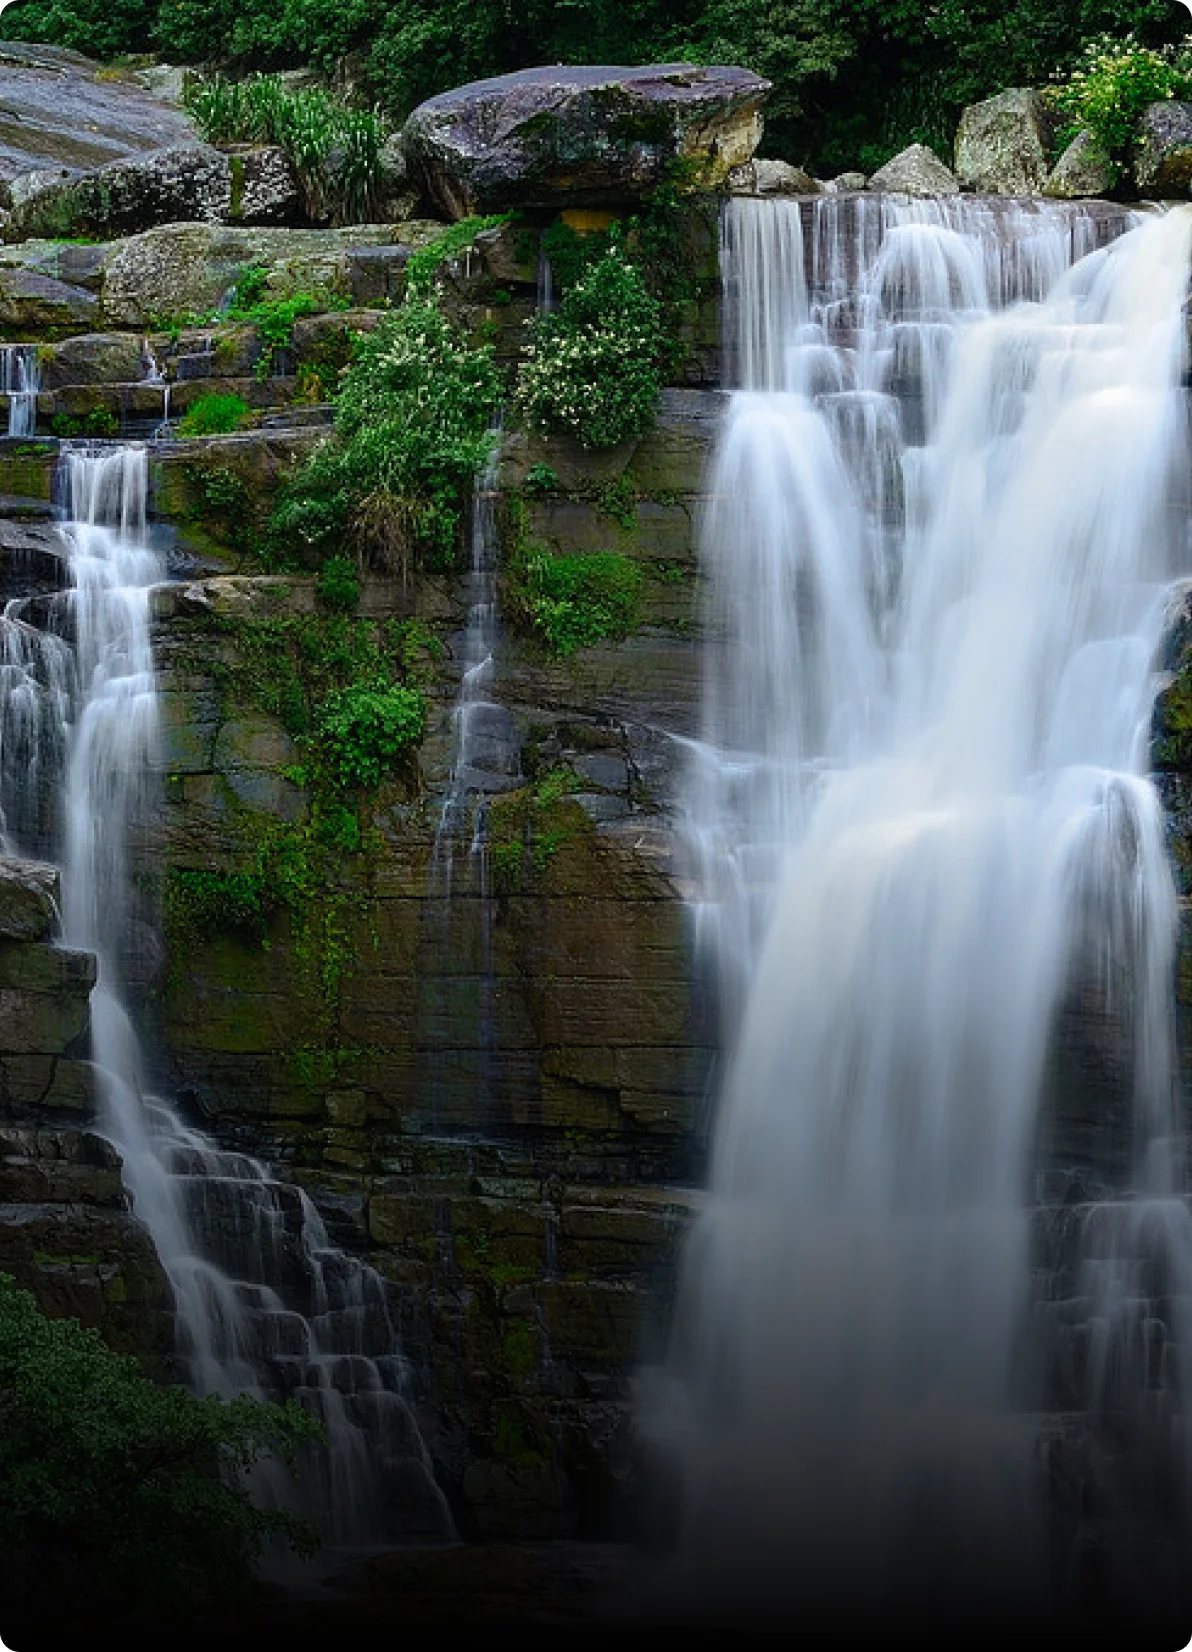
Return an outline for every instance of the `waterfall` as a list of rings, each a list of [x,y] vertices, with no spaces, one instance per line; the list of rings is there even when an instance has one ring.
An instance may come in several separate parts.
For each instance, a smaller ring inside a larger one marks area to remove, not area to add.
[[[8,399],[8,436],[18,438],[33,436],[36,428],[37,400],[41,383],[41,372],[35,345],[18,344],[14,345],[0,345],[0,390]]]
[[[149,625],[149,589],[165,575],[146,528],[148,453],[143,444],[68,448],[64,453],[65,535],[72,581],[62,630],[73,639],[76,708],[66,736],[64,938],[68,946],[96,953],[99,976],[92,1000],[92,1039],[106,1133],[121,1153],[135,1212],[146,1223],[173,1289],[180,1371],[196,1392],[301,1399],[324,1423],[329,1445],[305,1449],[300,1485],[279,1465],[259,1467],[254,1479],[261,1497],[314,1518],[331,1544],[358,1544],[406,1535],[448,1538],[452,1524],[406,1396],[407,1376],[385,1283],[372,1268],[333,1246],[307,1194],[244,1154],[223,1151],[180,1119],[167,1100],[151,1092],[124,988],[123,952],[136,914],[129,845],[151,820],[155,800],[152,763],[159,719]]]
[[[503,424],[498,416],[490,432],[492,444],[487,461],[476,478],[472,499],[466,623],[460,655],[460,679],[452,714],[452,745],[449,783],[436,826],[431,859],[427,927],[430,952],[431,1020],[447,1031],[464,1006],[453,993],[461,967],[475,974],[475,1063],[468,1112],[486,1128],[494,1119],[497,1095],[493,908],[488,833],[488,798],[520,784],[520,742],[510,712],[492,697],[499,640],[497,499]],[[430,1082],[436,1127],[447,1126],[446,1077],[440,1052],[433,1050]],[[465,935],[459,923],[461,894],[475,914],[475,935]],[[466,881],[458,878],[456,860],[463,852]]]
[[[825,197],[813,203],[732,201],[724,214],[725,330],[733,384],[711,476],[701,547],[709,582],[704,733],[691,765],[689,808],[699,942],[722,984],[726,1041],[708,1199],[685,1256],[670,1357],[647,1391],[646,1426],[676,1463],[680,1488],[674,1586],[701,1614],[833,1630],[1003,1620],[1081,1604],[1079,1541],[1060,1553],[1047,1492],[1049,1412],[1079,1413],[1089,1462],[1115,1458],[1098,1483],[1099,1517],[1161,1521],[1187,1492],[1181,1417],[1192,1416],[1192,1245],[1176,1116],[1171,997],[1176,903],[1148,761],[1149,720],[1172,580],[1188,567],[1184,339],[1192,212],[1140,215],[1101,205]],[[1032,1229],[1038,1147],[1050,1131],[1045,1073],[1065,995],[1090,980],[1116,1013],[1129,1059],[1133,1157],[1115,1188],[1087,1172],[1054,1302],[1035,1300],[1044,1267]],[[1179,1548],[1131,1597],[1179,1586]],[[1067,1395],[1053,1365],[1068,1350]]]

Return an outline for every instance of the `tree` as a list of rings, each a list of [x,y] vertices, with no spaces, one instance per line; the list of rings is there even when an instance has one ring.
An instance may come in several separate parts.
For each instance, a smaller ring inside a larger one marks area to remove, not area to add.
[[[323,1437],[320,1423],[293,1401],[282,1407],[248,1399],[197,1398],[179,1386],[158,1386],[143,1375],[135,1359],[110,1351],[97,1334],[71,1319],[51,1320],[41,1314],[31,1294],[0,1273],[0,1555],[10,1571],[8,1594],[53,1598],[62,1581],[110,1603],[194,1600],[249,1584],[263,1540],[275,1533],[301,1553],[312,1553],[319,1542],[315,1527],[288,1512],[256,1508],[244,1484],[244,1474],[262,1454],[276,1453],[293,1468],[299,1444]]]

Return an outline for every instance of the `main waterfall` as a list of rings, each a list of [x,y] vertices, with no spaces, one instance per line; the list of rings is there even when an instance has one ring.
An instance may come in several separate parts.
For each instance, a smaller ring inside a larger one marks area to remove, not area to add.
[[[1149,725],[1172,580],[1189,565],[1184,357],[1192,212],[1138,215],[1100,206],[829,197],[814,203],[735,201],[726,209],[723,261],[732,382],[702,536],[709,587],[705,736],[695,749],[689,800],[699,935],[722,982],[726,1046],[708,1202],[687,1251],[670,1359],[646,1416],[679,1467],[677,1587],[699,1613],[813,1628],[948,1623],[1126,1603],[1180,1585],[1151,1526],[1183,1519],[1192,1248],[1175,1095],[1171,1001],[1176,905],[1157,797],[1147,778]],[[1100,994],[1128,1054],[1131,1145],[1121,1166],[1064,1166],[1046,1081],[1063,1003],[1078,982]],[[1029,1209],[1067,1174],[1072,1253],[1047,1274]],[[1116,1517],[1103,1550],[1140,1528],[1138,1583],[1116,1577],[1091,1528]],[[1086,1466],[1076,1493],[1055,1486],[1063,1438]]]

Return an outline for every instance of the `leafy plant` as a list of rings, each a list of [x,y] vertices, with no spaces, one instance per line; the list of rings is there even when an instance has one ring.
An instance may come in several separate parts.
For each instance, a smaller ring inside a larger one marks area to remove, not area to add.
[[[530,423],[542,431],[569,434],[589,448],[609,447],[643,433],[652,425],[660,392],[660,361],[664,346],[660,306],[649,294],[639,272],[615,248],[607,252],[565,295],[558,311],[530,322],[532,333],[518,377],[517,400]]]
[[[203,136],[213,143],[262,142],[281,146],[289,156],[303,186],[311,215],[343,224],[365,221],[376,206],[381,184],[381,154],[387,126],[377,111],[350,108],[318,88],[291,89],[277,75],[257,75],[238,81],[216,75],[188,86],[185,96],[187,108]]]
[[[500,392],[491,346],[471,344],[430,299],[411,297],[357,345],[357,358],[345,375],[337,408],[336,437],[316,451],[280,497],[273,518],[273,536],[303,543],[310,551],[336,550],[348,530],[380,566],[400,571],[415,559],[432,568],[450,567],[455,557],[467,492],[491,445],[489,423]]]
[[[197,398],[179,422],[177,429],[180,437],[189,438],[232,433],[241,427],[251,411],[247,403],[237,394],[210,392]]]
[[[62,439],[93,438],[111,438],[119,434],[119,419],[110,409],[101,407],[92,409],[82,416],[60,413],[51,416],[50,425],[52,433]]]
[[[609,638],[623,637],[633,628],[644,578],[641,568],[628,557],[617,553],[597,553],[582,555],[554,555],[532,546],[511,574],[507,595],[511,611],[533,630],[551,653],[560,657]]]
[[[523,485],[524,492],[532,496],[539,496],[557,492],[560,487],[559,478],[552,466],[539,460],[528,468]]]
[[[285,1512],[256,1507],[244,1485],[244,1474],[261,1455],[276,1454],[293,1468],[299,1446],[324,1437],[317,1421],[293,1401],[281,1407],[248,1399],[197,1398],[178,1386],[158,1387],[143,1375],[134,1359],[114,1353],[75,1320],[44,1318],[31,1294],[0,1273],[0,1545],[8,1556],[23,1550],[48,1560],[43,1586],[99,1594],[168,1601],[247,1585],[262,1542],[276,1533],[301,1553],[313,1553],[319,1538],[311,1524]]]
[[[329,608],[343,612],[350,612],[358,606],[360,595],[360,585],[358,569],[354,563],[345,557],[331,557],[322,567],[316,581],[316,591],[321,601]]]
[[[1177,53],[1171,46],[1157,49],[1144,46],[1133,34],[1117,39],[1104,35],[1088,43],[1079,63],[1066,80],[1045,89],[1045,98],[1066,120],[1056,136],[1062,148],[1083,130],[1090,133],[1117,172],[1132,140],[1139,116],[1148,104],[1175,97],[1184,98],[1192,91],[1192,56],[1186,51]]]
[[[403,754],[420,741],[425,727],[426,710],[422,692],[408,685],[354,685],[330,694],[321,711],[318,732],[324,757],[339,783],[347,787],[375,788]]]

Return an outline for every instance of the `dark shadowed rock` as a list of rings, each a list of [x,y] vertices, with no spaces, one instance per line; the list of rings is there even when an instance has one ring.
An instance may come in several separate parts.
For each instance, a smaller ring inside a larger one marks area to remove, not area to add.
[[[762,133],[761,108],[770,84],[744,69],[670,64],[636,68],[597,66],[541,67],[477,82],[430,99],[412,113],[403,132],[403,144],[412,175],[421,181],[431,199],[455,218],[526,204],[617,204],[631,202],[664,181],[676,161],[686,165],[690,183],[706,188],[718,187],[733,169],[750,161]]]
[[[194,125],[179,108],[139,86],[118,80],[99,78],[101,66],[75,53],[41,45],[0,41],[0,180],[48,168],[90,169],[136,153],[196,142]]]
[[[1140,117],[1134,149],[1134,174],[1139,193],[1152,198],[1187,197],[1192,179],[1192,103],[1172,99],[1148,105]]]
[[[1038,92],[1030,89],[1012,89],[962,110],[955,146],[955,168],[962,188],[983,193],[1014,196],[1036,194],[1043,188],[1050,170],[1049,158],[1054,119]]]
[[[919,197],[929,197],[958,194],[959,190],[957,179],[931,149],[921,144],[914,144],[897,154],[870,179],[868,187],[873,190],[899,193]]]
[[[57,900],[59,888],[59,874],[56,868],[49,865],[0,856],[0,937],[7,939],[40,941],[49,937],[57,921]]]

